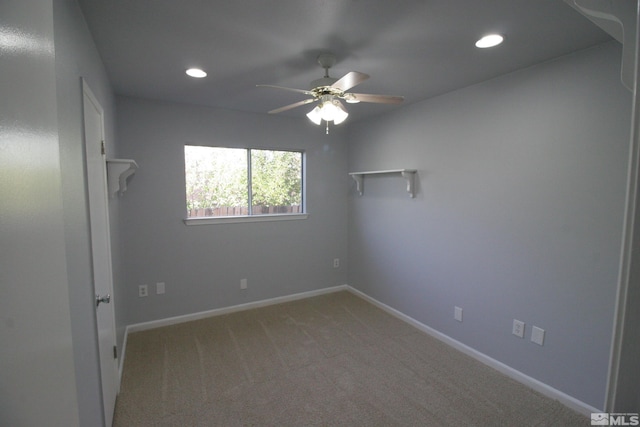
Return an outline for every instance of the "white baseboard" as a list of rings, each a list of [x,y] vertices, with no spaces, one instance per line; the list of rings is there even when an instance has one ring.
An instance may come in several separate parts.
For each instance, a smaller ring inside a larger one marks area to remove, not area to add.
[[[279,297],[215,309],[184,315],[129,325],[126,329],[128,333],[137,332],[187,322],[220,315],[282,303],[311,297],[334,292],[348,290],[347,284],[338,286],[300,293]]]
[[[602,411],[548,385],[488,356],[428,326],[381,302],[352,287],[347,285],[348,290],[368,301],[392,315],[402,320],[435,338],[470,356],[484,364],[533,389],[548,397],[558,401],[570,408],[588,417],[591,413],[602,412]]]
[[[521,372],[478,351],[422,323],[346,284],[338,286],[263,300],[179,316],[129,325],[126,327],[119,369],[119,374],[121,378],[125,358],[127,338],[129,333],[147,330],[240,311],[272,305],[311,297],[346,290],[370,302],[390,314],[479,361],[484,364],[533,389],[548,397],[556,400],[568,407],[586,416],[596,412],[602,411]]]

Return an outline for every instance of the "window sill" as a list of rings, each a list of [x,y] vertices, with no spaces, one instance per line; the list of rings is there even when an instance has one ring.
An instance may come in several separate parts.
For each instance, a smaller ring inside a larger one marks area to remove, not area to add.
[[[219,224],[240,223],[263,222],[283,221],[300,220],[307,219],[309,215],[305,213],[303,214],[276,214],[268,215],[240,216],[216,217],[210,217],[188,218],[183,220],[186,226]]]

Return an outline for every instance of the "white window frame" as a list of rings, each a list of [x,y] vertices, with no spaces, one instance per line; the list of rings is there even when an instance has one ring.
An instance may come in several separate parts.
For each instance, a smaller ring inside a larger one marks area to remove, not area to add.
[[[306,153],[304,150],[286,149],[262,148],[219,147],[209,146],[212,148],[225,148],[240,149],[246,151],[247,155],[247,167],[248,205],[249,215],[229,216],[203,217],[187,217],[182,220],[187,226],[219,224],[240,223],[270,222],[279,221],[303,220],[309,217],[307,210],[306,201],[307,197],[306,192]],[[301,172],[302,176],[302,199],[301,204],[303,212],[299,213],[259,214],[256,215],[252,214],[252,189],[251,150],[274,151],[285,151],[299,153],[301,154],[302,170]],[[185,146],[201,146],[194,144],[185,144]]]

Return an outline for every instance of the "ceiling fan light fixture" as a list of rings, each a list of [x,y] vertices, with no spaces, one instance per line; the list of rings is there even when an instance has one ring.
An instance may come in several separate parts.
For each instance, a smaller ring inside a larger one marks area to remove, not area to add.
[[[195,78],[203,78],[207,76],[207,73],[201,69],[195,68],[190,68],[185,71],[188,76]]]
[[[320,125],[322,121],[331,122],[331,121],[336,125],[342,123],[348,117],[348,113],[340,101],[330,96],[322,99],[320,104],[307,114],[307,116],[311,121],[317,125]]]
[[[500,44],[504,41],[504,36],[497,34],[490,34],[483,37],[476,42],[475,46],[479,48],[488,48],[496,46]]]

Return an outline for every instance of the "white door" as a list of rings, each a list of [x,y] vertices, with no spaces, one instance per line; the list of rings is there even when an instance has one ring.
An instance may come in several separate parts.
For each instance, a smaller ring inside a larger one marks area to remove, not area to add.
[[[104,150],[104,129],[103,110],[84,80],[83,83],[83,102],[85,133],[85,141],[92,252],[93,275],[96,300],[95,304],[97,323],[105,424],[111,427],[116,397],[119,387],[117,360],[115,356],[115,321],[112,285],[112,268],[108,208],[108,197],[106,167],[106,160]]]

